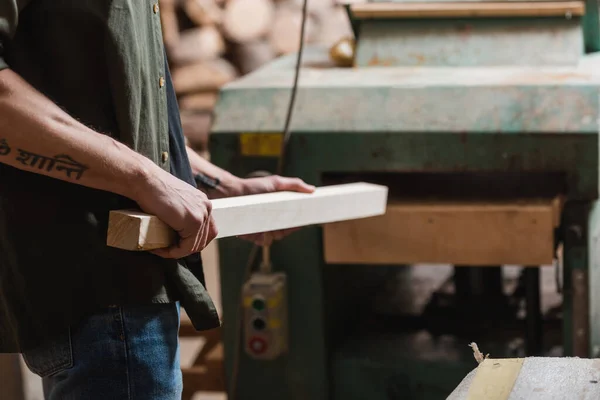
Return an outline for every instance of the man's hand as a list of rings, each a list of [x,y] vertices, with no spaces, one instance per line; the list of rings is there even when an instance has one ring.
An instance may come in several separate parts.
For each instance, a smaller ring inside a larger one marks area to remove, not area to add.
[[[232,196],[257,194],[284,191],[291,191],[305,193],[314,193],[315,187],[307,184],[302,180],[298,178],[291,178],[274,175],[257,178],[241,179],[238,185],[234,185],[238,188],[238,193],[232,193]],[[291,228],[277,231],[240,236],[240,238],[250,241],[260,246],[269,245],[275,240],[279,240],[298,230],[300,228]]]
[[[214,199],[247,195],[285,191],[290,191],[306,193],[311,193],[315,190],[314,186],[306,184],[302,179],[282,177],[275,175],[256,178],[242,179],[216,166],[200,156],[192,149],[188,147],[187,152],[191,167],[194,174],[203,173],[214,178],[219,178],[220,182],[216,189],[206,190],[210,199]],[[258,245],[268,245],[274,240],[279,240],[297,230],[296,228],[279,231],[241,236],[241,238],[251,241]]]
[[[211,213],[212,205],[204,193],[192,186],[162,170],[144,179],[136,191],[135,200],[143,211],[157,216],[162,221],[175,230],[179,236],[179,243],[169,248],[153,250],[152,253],[165,258],[181,258],[202,251],[217,235],[217,229]]]
[[[306,183],[302,180],[298,178],[293,178],[283,177],[276,175],[268,176],[255,178],[241,179],[239,186],[239,193],[232,193],[226,197],[242,195],[247,195],[285,191],[289,191],[305,193],[314,193],[315,187]]]

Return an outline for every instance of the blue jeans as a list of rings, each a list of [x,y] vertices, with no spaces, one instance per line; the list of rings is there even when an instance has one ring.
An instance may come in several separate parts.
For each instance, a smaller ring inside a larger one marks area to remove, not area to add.
[[[24,353],[23,357],[30,370],[43,378],[44,391],[46,400],[180,400],[182,393],[182,378],[179,355],[179,328],[180,316],[178,303],[126,307],[111,307],[89,317],[60,337],[41,347]]]

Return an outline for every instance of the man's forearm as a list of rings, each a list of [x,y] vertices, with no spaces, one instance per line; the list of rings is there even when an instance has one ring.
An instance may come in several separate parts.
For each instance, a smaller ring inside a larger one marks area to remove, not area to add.
[[[219,184],[216,189],[211,189],[200,187],[201,190],[205,191],[210,198],[228,197],[232,193],[239,194],[243,191],[241,187],[242,183],[241,179],[211,163],[211,162],[202,157],[188,146],[187,151],[191,166],[194,175],[201,174],[207,175],[208,177],[219,180]]]
[[[113,192],[132,198],[137,187],[133,183],[147,176],[159,168],[148,159],[108,136],[94,131],[77,121],[32,87],[13,71],[7,69],[0,72],[0,162],[28,171],[102,190]]]
[[[135,201],[142,211],[155,216],[176,231],[179,237],[177,243],[166,249],[158,249],[151,251],[156,256],[173,259],[179,259],[199,252],[217,236],[218,231],[211,214],[212,205],[204,194],[191,185],[165,171],[148,159],[108,136],[91,130],[71,117],[28,84],[10,69],[0,71],[0,162],[31,172],[122,195]],[[0,180],[0,191],[4,190]]]

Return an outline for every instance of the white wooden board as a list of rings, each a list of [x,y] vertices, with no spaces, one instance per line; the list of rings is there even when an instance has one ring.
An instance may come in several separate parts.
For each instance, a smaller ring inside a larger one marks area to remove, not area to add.
[[[502,365],[511,360],[496,360],[490,359],[486,360],[470,373],[465,378],[446,400],[575,400],[595,400],[600,399],[600,359],[537,357],[530,357],[522,360],[522,365],[515,380],[513,376],[507,376]],[[486,388],[486,394],[474,393],[474,387]],[[485,370],[489,366],[491,370]]]
[[[384,186],[361,182],[348,184],[327,186],[318,188],[311,194],[291,192],[282,192],[245,196],[214,200],[212,213],[219,232],[217,238],[221,238],[256,233],[377,216],[385,213],[386,209],[388,189]],[[130,210],[111,211],[109,223],[107,242],[109,246],[130,250],[146,250],[166,247],[171,244],[175,237],[171,228],[154,216]]]

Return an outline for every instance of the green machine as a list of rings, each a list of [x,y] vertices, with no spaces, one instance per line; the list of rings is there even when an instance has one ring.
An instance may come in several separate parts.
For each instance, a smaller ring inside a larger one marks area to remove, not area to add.
[[[271,247],[272,269],[259,268],[260,258],[251,259],[252,245],[235,238],[219,241],[227,380],[235,390],[235,400],[323,400],[444,399],[476,364],[469,344],[474,340],[482,351],[496,357],[544,355],[557,349],[565,356],[600,357],[600,228],[598,217],[600,98],[600,25],[598,1],[436,1],[354,3],[346,5],[356,39],[352,68],[335,67],[326,48],[305,48],[285,161],[285,176],[297,176],[317,186],[362,180],[387,185],[390,191],[388,213],[380,219],[305,228]],[[226,86],[221,91],[211,136],[211,160],[241,177],[257,171],[275,172],[293,80],[296,54],[281,58]],[[383,313],[375,305],[414,293],[416,272],[430,269],[421,263],[447,263],[455,273],[425,295],[425,306],[392,314]],[[540,267],[555,261],[562,302],[552,316],[540,314]],[[506,295],[499,265],[526,265],[514,291]],[[514,347],[514,338],[522,338],[525,345]]]

